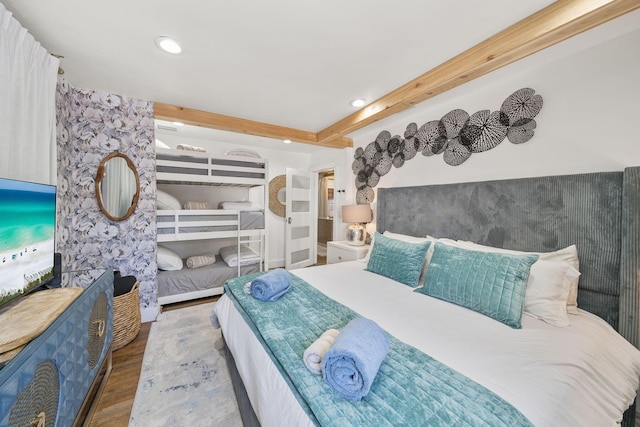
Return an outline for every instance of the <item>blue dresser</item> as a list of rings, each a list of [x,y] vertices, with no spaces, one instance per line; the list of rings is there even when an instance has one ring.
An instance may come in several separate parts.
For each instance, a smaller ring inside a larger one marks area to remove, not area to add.
[[[76,300],[41,334],[33,340],[0,371],[0,427],[29,425],[47,427],[52,426],[65,427],[74,425],[78,420],[78,415],[87,413],[87,397],[102,377],[110,368],[110,348],[113,338],[113,271],[107,270],[88,286]]]

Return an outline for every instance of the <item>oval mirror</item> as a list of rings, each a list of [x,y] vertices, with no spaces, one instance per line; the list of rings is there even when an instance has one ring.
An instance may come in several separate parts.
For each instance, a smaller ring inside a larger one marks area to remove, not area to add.
[[[105,157],[99,165],[95,181],[96,191],[96,195],[100,209],[109,219],[116,221],[120,221],[125,219],[132,215],[137,205],[139,197],[139,176],[132,161],[125,155],[120,153],[114,152]]]

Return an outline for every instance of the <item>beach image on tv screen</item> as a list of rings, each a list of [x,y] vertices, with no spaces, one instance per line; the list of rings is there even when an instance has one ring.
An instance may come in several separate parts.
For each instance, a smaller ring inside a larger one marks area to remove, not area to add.
[[[0,304],[37,286],[53,277],[55,216],[55,186],[4,179],[0,179]]]

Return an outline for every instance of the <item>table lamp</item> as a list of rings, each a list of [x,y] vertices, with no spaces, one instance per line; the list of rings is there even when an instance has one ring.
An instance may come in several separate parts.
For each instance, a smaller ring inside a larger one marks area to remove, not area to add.
[[[372,218],[372,212],[369,204],[359,204],[357,205],[346,205],[342,206],[342,221],[345,223],[352,223],[347,227],[346,236],[347,244],[355,246],[361,246],[365,244],[366,236],[366,229],[364,224],[370,222]]]

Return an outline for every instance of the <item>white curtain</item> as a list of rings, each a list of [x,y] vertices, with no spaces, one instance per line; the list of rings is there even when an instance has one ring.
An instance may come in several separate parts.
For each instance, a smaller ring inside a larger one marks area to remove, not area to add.
[[[54,184],[56,180],[56,151],[55,96],[59,59],[52,56],[29,34],[4,6],[0,2],[0,176],[42,183]]]

